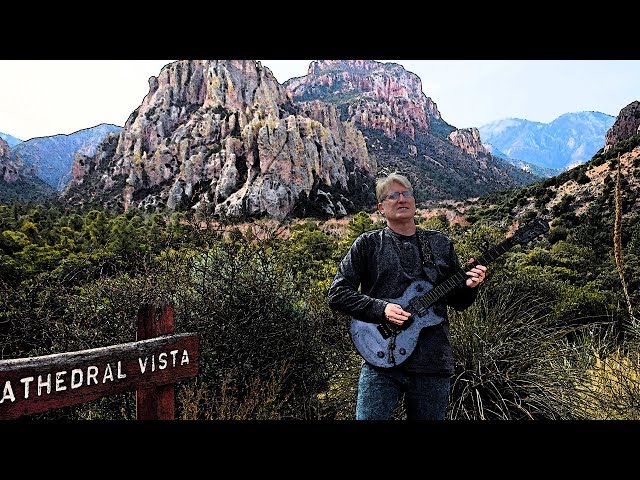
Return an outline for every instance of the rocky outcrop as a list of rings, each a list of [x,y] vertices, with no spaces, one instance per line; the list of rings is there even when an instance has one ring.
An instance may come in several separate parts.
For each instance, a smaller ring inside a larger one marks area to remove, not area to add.
[[[607,132],[605,138],[605,144],[604,151],[606,152],[617,143],[626,139],[636,134],[640,133],[640,101],[634,101],[621,110],[615,122]]]
[[[420,78],[400,65],[369,60],[312,61],[306,76],[288,80],[284,85],[292,99],[300,105],[313,101],[320,101],[334,105],[342,120],[362,131],[365,137],[370,160],[377,164],[381,172],[403,171],[414,184],[418,201],[440,199],[476,197],[496,190],[502,190],[534,181],[536,176],[490,155],[482,145],[477,129],[458,131],[443,120],[434,102],[423,93]]]
[[[417,130],[429,130],[432,118],[442,119],[435,103],[423,93],[421,79],[416,75],[407,71],[400,65],[369,60],[324,60],[312,62],[306,76],[292,79],[284,83],[292,99],[296,101],[303,101],[319,99],[343,104],[342,118],[351,121],[360,127],[380,130],[388,137],[393,139],[401,132],[415,140]]]
[[[23,178],[24,177],[32,177],[35,173],[34,168],[27,165],[20,158],[13,155],[11,149],[6,141],[0,138],[0,179],[1,179],[8,183],[14,183]]]
[[[281,218],[299,209],[337,217],[358,207],[352,201],[367,182],[371,185],[377,165],[369,159],[364,138],[358,130],[340,120],[336,110],[313,102],[300,107],[294,105],[284,89],[270,72],[258,62],[246,60],[175,61],[164,67],[158,76],[149,78],[149,92],[139,107],[132,113],[118,136],[111,135],[102,142],[94,156],[76,155],[72,169],[74,177],[62,195],[75,204],[96,198],[109,206],[181,209],[208,206],[221,215],[237,216],[265,214]]]
[[[484,156],[488,156],[490,153],[482,143],[481,141],[480,134],[477,128],[469,128],[467,129],[460,129],[450,133],[448,137],[449,141],[470,155],[476,158],[480,155]]]
[[[108,166],[115,153],[120,135],[114,132],[109,132],[103,140],[94,148],[95,154],[91,156],[82,151],[78,151],[74,156],[71,168],[71,186],[76,187],[83,185],[86,176],[99,177],[104,184],[108,189],[113,185],[105,175],[109,173]]]
[[[132,113],[119,134],[106,136],[93,155],[77,154],[72,165],[73,178],[61,196],[74,204],[97,201],[110,208],[138,207],[147,210],[205,208],[218,214],[237,217],[266,215],[278,218],[286,216],[338,216],[375,205],[374,182],[376,175],[393,170],[405,172],[414,183],[419,200],[474,197],[496,190],[502,190],[533,181],[535,177],[489,155],[483,157],[479,137],[471,131],[448,136],[455,128],[443,121],[434,102],[423,94],[420,79],[399,65],[362,60],[312,62],[307,76],[279,84],[269,69],[251,60],[203,60],[173,62],[149,79],[149,91],[139,107]]]
[[[0,160],[4,160],[10,158],[11,153],[11,149],[7,142],[3,139],[0,136]]]
[[[0,137],[0,176],[5,182],[10,183],[17,181],[19,177],[18,168],[14,163],[10,161],[11,150],[7,142]]]

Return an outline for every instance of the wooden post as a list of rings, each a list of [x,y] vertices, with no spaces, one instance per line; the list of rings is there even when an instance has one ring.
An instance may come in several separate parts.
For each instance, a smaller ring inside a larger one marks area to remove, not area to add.
[[[141,420],[174,420],[175,414],[174,383],[165,385],[139,388],[136,391],[136,419]],[[138,311],[137,324],[137,340],[144,340],[164,335],[174,334],[174,312],[172,304],[163,304],[161,305],[141,305]]]

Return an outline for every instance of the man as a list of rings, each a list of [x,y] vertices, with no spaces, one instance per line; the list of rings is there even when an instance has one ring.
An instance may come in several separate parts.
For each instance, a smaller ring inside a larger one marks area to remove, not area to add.
[[[408,287],[416,281],[425,280],[434,286],[462,269],[451,240],[439,231],[418,229],[415,222],[416,205],[411,184],[405,176],[394,173],[376,182],[377,208],[388,224],[385,228],[368,231],[357,237],[341,262],[328,292],[328,298],[330,307],[363,322],[401,327],[413,315],[400,304],[387,300],[400,298]],[[431,307],[441,323],[421,328],[415,348],[404,362],[385,367],[363,360],[358,387],[356,420],[389,420],[399,400],[404,393],[407,420],[444,420],[450,392],[450,379],[454,372],[453,355],[447,315],[447,304],[457,310],[463,310],[472,304],[477,295],[477,287],[485,280],[486,266],[476,265],[467,272],[468,279]]]

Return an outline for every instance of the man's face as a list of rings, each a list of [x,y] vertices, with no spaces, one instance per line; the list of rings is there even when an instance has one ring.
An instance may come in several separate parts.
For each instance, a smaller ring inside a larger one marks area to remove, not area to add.
[[[402,220],[407,218],[412,219],[416,212],[416,208],[415,199],[409,190],[410,197],[405,197],[404,192],[408,192],[408,189],[401,184],[394,181],[387,192],[386,197],[378,204],[378,208],[388,221]],[[393,192],[402,192],[397,199],[390,198],[397,194]]]

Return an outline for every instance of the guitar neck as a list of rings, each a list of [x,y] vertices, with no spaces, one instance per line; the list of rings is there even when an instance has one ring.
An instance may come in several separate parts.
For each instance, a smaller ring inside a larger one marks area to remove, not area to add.
[[[480,258],[474,259],[475,261],[448,278],[425,294],[418,298],[414,299],[417,303],[418,308],[427,308],[436,303],[455,289],[464,284],[469,277],[465,274],[477,265],[487,265],[494,260],[506,252],[516,244],[509,238],[484,253]]]

